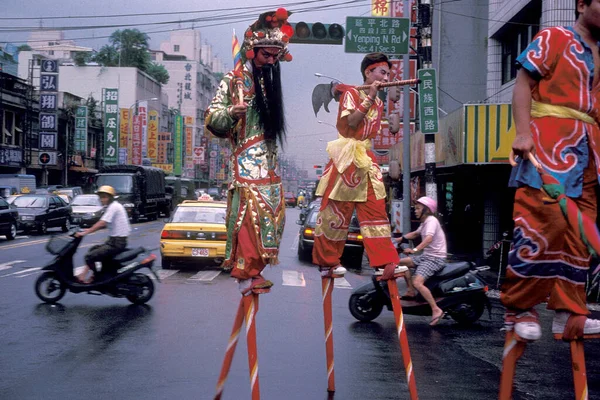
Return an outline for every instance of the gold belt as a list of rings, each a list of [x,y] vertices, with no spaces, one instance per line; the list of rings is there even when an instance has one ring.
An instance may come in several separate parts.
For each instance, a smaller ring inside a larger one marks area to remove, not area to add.
[[[547,117],[553,117],[578,120],[592,124],[596,124],[595,119],[586,113],[568,107],[543,103],[532,100],[531,116],[536,118]]]
[[[372,164],[372,159],[367,155],[367,151],[371,146],[370,138],[362,141],[350,138],[341,137],[328,143],[327,147],[327,151],[339,173],[342,173],[353,163],[360,169],[370,168]]]

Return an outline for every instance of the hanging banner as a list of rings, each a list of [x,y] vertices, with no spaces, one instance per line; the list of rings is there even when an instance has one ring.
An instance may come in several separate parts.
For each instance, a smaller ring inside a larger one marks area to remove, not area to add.
[[[174,147],[173,170],[174,175],[181,176],[182,172],[182,166],[183,160],[182,156],[183,150],[183,116],[179,115],[175,115],[175,119],[173,137]]]
[[[193,156],[193,128],[191,127],[186,127],[185,130],[186,135],[185,140],[185,155],[191,157]]]
[[[104,150],[103,159],[104,165],[115,165],[118,161],[118,150],[119,143],[118,138],[119,134],[118,117],[119,119],[118,98],[118,89],[114,88],[105,88],[103,97],[104,103],[104,112],[105,116],[104,123],[104,131],[105,135],[104,140]]]
[[[76,152],[82,155],[87,155],[87,142],[88,120],[87,116],[88,112],[87,106],[80,106],[76,108],[75,119],[75,131],[74,144]]]
[[[148,141],[147,135],[148,113],[148,101],[142,101],[138,103],[138,114],[141,118],[142,130],[142,157],[145,158],[147,157],[147,139]]]
[[[158,138],[159,120],[159,116],[157,110],[153,110],[149,112],[148,123],[148,128],[147,157],[151,159],[152,162],[156,162],[158,155]]]
[[[167,132],[160,132],[158,135],[158,140],[157,163],[164,164],[168,162],[168,158],[167,153],[168,149],[168,145],[171,141],[171,133]]]
[[[132,152],[131,163],[134,165],[142,165],[142,127],[141,118],[138,114],[133,116],[132,135]]]
[[[130,109],[122,108],[120,110],[120,122],[119,145],[119,150],[120,154],[126,153],[125,159],[125,163],[131,159],[130,151],[130,125],[131,113]]]

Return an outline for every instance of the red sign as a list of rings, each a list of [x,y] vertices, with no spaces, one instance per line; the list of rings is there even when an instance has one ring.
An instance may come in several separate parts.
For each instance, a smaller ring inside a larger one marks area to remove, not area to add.
[[[381,132],[373,140],[373,149],[378,150],[386,150],[403,139],[403,126],[400,122],[400,131],[395,135],[389,132],[389,126],[387,122],[382,124]],[[410,123],[410,133],[413,134],[416,128],[415,123]]]
[[[132,138],[132,165],[142,165],[142,125],[143,121],[142,116],[138,115],[134,115],[132,129],[133,127]]]
[[[404,15],[404,2],[408,0],[396,0],[392,1],[391,10],[391,17],[397,17],[395,18],[402,17],[407,18],[409,17]],[[410,11],[411,23],[416,23],[417,19],[417,10],[415,4],[416,0],[410,0]],[[412,37],[412,32],[411,35]]]
[[[390,81],[403,79],[403,75],[404,65],[403,60],[391,60],[392,68],[390,71]],[[401,119],[403,116],[403,91],[401,88],[399,101],[393,103],[388,97],[388,114],[391,114],[395,112],[399,112]],[[417,97],[415,92],[411,90],[410,95],[410,119],[416,119],[416,99]],[[412,59],[409,63],[410,68],[409,71],[409,79],[415,79],[417,75],[417,60]]]

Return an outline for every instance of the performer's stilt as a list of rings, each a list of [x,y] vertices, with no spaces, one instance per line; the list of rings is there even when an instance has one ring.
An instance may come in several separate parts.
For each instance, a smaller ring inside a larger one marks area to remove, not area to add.
[[[588,400],[588,392],[586,370],[584,351],[584,340],[571,340],[570,345],[571,355],[575,394],[575,400]]]
[[[246,324],[246,331],[248,355],[251,389],[251,400],[260,400],[260,390],[258,370],[258,362],[256,338],[256,328],[255,319],[258,308],[258,294],[252,293],[253,294],[243,297],[243,302]]]
[[[411,400],[417,400],[418,396],[416,382],[414,375],[407,334],[403,318],[403,314],[396,279],[404,276],[404,273],[394,275],[394,279],[387,280],[389,292],[393,308],[399,341],[409,390]]]
[[[216,394],[213,400],[220,400],[223,392],[225,382],[226,382],[233,358],[244,319],[243,299],[241,299],[239,305],[234,322],[231,334],[228,343],[224,359],[219,378],[216,390]]]
[[[513,383],[516,369],[517,362],[522,355],[525,349],[526,343],[520,340],[518,340],[511,327],[510,330],[507,329],[503,354],[503,358],[499,399],[502,400],[511,400],[512,398]]]
[[[323,306],[324,318],[325,340],[327,364],[328,386],[328,392],[335,392],[334,356],[333,334],[332,317],[332,300],[331,298],[334,285],[334,277],[322,277],[322,286]]]

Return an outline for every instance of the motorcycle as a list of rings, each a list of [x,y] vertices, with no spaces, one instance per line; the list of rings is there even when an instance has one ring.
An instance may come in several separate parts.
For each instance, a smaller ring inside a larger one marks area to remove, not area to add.
[[[39,276],[35,283],[35,293],[43,301],[50,304],[58,302],[65,294],[67,290],[73,293],[85,293],[97,295],[103,294],[119,298],[125,297],[134,304],[144,304],[152,298],[154,291],[154,284],[148,275],[137,271],[148,268],[158,282],[160,280],[152,268],[156,257],[153,253],[142,259],[138,259],[139,256],[150,251],[142,247],[127,249],[103,263],[103,270],[112,272],[99,272],[92,283],[86,284],[79,282],[74,274],[73,257],[82,241],[82,237],[75,237],[76,231],[67,236],[53,236],[46,245],[46,250],[55,257],[49,264],[42,268],[43,273]]]
[[[467,325],[476,322],[482,315],[487,307],[491,320],[491,304],[486,294],[488,287],[476,272],[490,268],[486,267],[475,268],[474,264],[470,262],[456,262],[454,263],[447,263],[443,269],[425,282],[440,308],[453,319],[460,324]],[[354,318],[360,321],[367,322],[371,321],[379,316],[384,306],[389,310],[393,310],[388,289],[387,283],[383,281],[378,281],[374,275],[372,281],[357,288],[352,292],[349,301],[349,309]],[[414,298],[401,298],[402,310],[404,314],[424,316],[431,315],[431,308],[424,298],[419,294]]]

